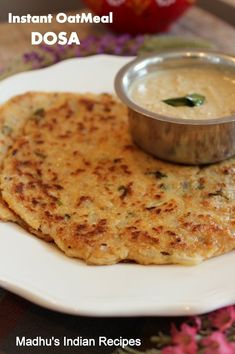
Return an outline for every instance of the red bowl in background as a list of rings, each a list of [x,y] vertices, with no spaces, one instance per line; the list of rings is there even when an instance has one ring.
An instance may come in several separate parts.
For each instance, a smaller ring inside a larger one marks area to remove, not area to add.
[[[196,0],[84,0],[87,6],[96,14],[100,16],[106,15],[110,12],[113,12],[113,23],[109,24],[110,28],[117,32],[122,33],[138,34],[141,33],[151,33],[162,32],[168,29],[169,25],[182,15]]]

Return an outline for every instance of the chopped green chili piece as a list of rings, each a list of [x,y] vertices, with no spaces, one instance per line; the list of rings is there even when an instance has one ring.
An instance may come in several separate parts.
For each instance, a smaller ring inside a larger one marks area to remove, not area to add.
[[[167,174],[164,173],[158,170],[156,171],[152,171],[144,173],[147,175],[152,175],[154,176],[158,179],[160,179],[168,177]]]
[[[36,112],[35,110],[33,114],[37,116],[44,117],[45,115],[45,109],[44,108],[40,108],[36,110]]]
[[[71,219],[71,215],[67,214],[65,214],[64,217],[65,220],[67,221]]]
[[[218,190],[212,193],[208,193],[208,196],[211,197],[219,196],[225,198],[227,200],[229,200],[228,196],[226,195],[225,194],[222,190]]]
[[[121,193],[121,198],[125,198],[123,197],[127,196],[128,192],[128,187],[121,185],[123,186],[119,186],[118,189],[118,191],[122,192]]]
[[[48,156],[43,153],[37,151],[33,152],[35,153],[35,155],[41,158],[45,159],[45,158]]]
[[[5,125],[3,126],[1,132],[2,130],[2,134],[6,135],[6,136],[11,134],[13,130],[12,128],[7,125]]]
[[[41,108],[37,109],[35,112],[34,110],[33,116],[32,118],[37,122],[38,122],[43,118],[45,117],[45,110],[44,108]]]

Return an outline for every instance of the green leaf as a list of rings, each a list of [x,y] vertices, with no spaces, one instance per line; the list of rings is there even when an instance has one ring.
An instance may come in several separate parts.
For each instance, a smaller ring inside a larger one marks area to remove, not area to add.
[[[191,103],[193,107],[196,106],[200,106],[204,104],[205,102],[205,96],[195,93],[194,93],[190,95],[189,95],[186,97],[187,101],[191,102]]]
[[[164,100],[163,101],[163,102],[171,106],[176,107],[184,106],[191,107],[199,106],[205,103],[205,96],[195,93],[182,97],[171,98]]]
[[[177,98],[172,98],[164,100],[162,101],[165,103],[171,106],[176,107],[184,106],[188,106],[187,101],[185,97],[179,97]]]

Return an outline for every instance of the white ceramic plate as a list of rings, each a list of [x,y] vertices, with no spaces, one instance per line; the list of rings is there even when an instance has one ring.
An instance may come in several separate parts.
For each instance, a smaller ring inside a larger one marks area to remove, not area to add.
[[[235,257],[235,252],[213,259],[194,267],[174,266],[142,266],[134,264],[121,264],[113,266],[88,266],[77,260],[68,258],[54,246],[46,243],[28,234],[23,230],[11,224],[0,223],[0,286],[9,290],[35,303],[54,310],[72,314],[102,316],[172,315],[186,315],[203,313],[235,302],[235,284],[233,280],[234,275]],[[16,75],[0,83],[0,101],[3,102],[14,95],[30,90],[87,92],[113,92],[113,78],[120,67],[128,62],[130,58],[103,55],[80,59],[71,59],[45,69]]]

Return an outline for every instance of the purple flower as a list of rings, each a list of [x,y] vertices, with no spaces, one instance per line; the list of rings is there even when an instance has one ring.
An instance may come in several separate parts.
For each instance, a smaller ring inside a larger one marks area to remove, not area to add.
[[[43,61],[43,57],[37,52],[35,51],[31,51],[33,52],[25,53],[23,56],[23,58],[26,63],[31,62],[37,63],[39,64]]]
[[[60,55],[61,54],[57,51],[56,47],[48,46],[44,44],[41,44],[40,47],[40,49],[44,51],[52,56],[54,62],[59,62],[61,58]]]

